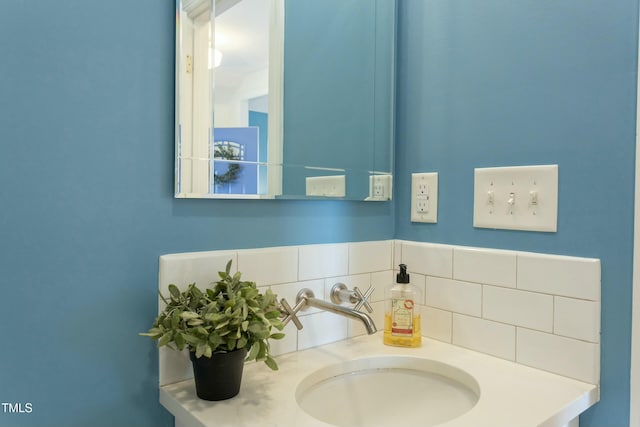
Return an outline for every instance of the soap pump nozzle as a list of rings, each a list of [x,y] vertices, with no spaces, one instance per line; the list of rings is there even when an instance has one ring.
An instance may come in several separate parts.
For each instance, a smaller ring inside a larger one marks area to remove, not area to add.
[[[409,283],[410,281],[410,277],[408,273],[407,272],[407,266],[404,264],[399,264],[400,270],[401,271],[397,274],[396,281],[398,283]]]

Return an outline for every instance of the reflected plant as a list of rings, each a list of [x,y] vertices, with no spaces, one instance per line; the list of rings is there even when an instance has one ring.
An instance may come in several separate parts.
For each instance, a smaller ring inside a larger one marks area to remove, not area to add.
[[[241,164],[229,163],[226,172],[221,174],[214,173],[214,184],[227,184],[237,180],[242,168]],[[233,160],[241,160],[241,157],[234,151],[232,147],[221,145],[214,148],[214,159]]]

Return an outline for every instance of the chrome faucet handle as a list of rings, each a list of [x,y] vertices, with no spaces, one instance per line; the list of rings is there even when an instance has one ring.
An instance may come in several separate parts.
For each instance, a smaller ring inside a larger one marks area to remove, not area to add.
[[[369,313],[373,313],[373,309],[369,303],[368,299],[374,291],[374,287],[370,287],[363,295],[358,287],[354,287],[354,292],[359,301],[354,307],[355,310],[359,310],[363,305]]]
[[[280,302],[280,306],[279,310],[284,317],[282,321],[284,325],[288,324],[292,320],[298,330],[302,330],[303,326],[299,319],[297,317],[297,312],[305,305],[305,301],[300,301],[292,308],[286,300],[287,299],[282,298]]]
[[[349,290],[345,284],[341,283],[336,283],[331,290],[331,299],[333,303],[338,304],[347,302],[350,303],[355,304],[354,309],[359,310],[363,305],[370,314],[373,310],[368,301],[368,299],[374,290],[371,286],[363,295],[358,287],[354,287],[354,290]]]

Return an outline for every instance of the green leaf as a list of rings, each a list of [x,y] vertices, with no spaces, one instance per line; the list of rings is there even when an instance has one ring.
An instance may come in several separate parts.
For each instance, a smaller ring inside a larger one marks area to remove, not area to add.
[[[281,313],[277,310],[273,310],[266,313],[265,316],[268,319],[276,319],[280,317]]]
[[[182,333],[179,332],[175,334],[174,341],[178,350],[182,351],[183,350],[185,345],[185,341],[184,337]]]
[[[162,317],[162,326],[166,329],[171,329],[171,319],[168,317]]]
[[[267,356],[267,357],[264,361],[267,366],[271,369],[275,371],[278,370],[278,366],[275,360],[271,356]]]
[[[227,349],[230,351],[234,350],[236,347],[237,340],[234,338],[228,338],[226,342],[227,345]]]
[[[196,346],[196,357],[199,358],[207,353],[207,350],[211,355],[211,348],[208,344],[204,343],[201,343]]]
[[[261,361],[266,359],[267,353],[267,347],[264,342],[258,340],[257,344],[259,345],[259,349],[258,353],[256,357],[256,360]]]
[[[204,324],[204,321],[200,319],[191,319],[186,323],[190,326],[196,326]]]
[[[247,331],[249,325],[249,321],[243,321],[241,325],[242,332],[243,331]]]
[[[225,270],[226,274],[229,275],[231,270],[232,260],[231,258],[226,265]]]
[[[272,339],[277,340],[281,339],[285,337],[285,334],[283,333],[273,333],[275,334],[271,334],[269,338]]]
[[[285,326],[281,319],[274,319],[270,321],[272,327],[274,327],[279,330],[282,330],[284,327]]]
[[[186,342],[189,346],[194,347],[198,345],[202,340],[199,338],[193,335],[189,334],[183,334],[183,337]]]
[[[209,333],[203,326],[198,326],[192,330],[195,335],[200,335],[204,337],[204,338],[208,337]]]
[[[173,331],[167,331],[160,339],[158,343],[158,347],[161,347],[168,344],[172,339],[173,335]]]
[[[208,345],[206,345],[204,355],[205,357],[210,358],[212,357],[212,348]]]
[[[194,298],[197,300],[201,299],[203,297],[203,293],[194,283],[190,285],[189,289]]]
[[[180,292],[177,286],[173,284],[169,284],[168,288],[171,295],[172,299],[178,300],[180,296]]]
[[[172,315],[171,318],[171,326],[174,330],[175,329],[179,326],[180,322],[180,314],[178,310],[175,310]]]
[[[208,340],[210,344],[213,348],[217,348],[218,347],[225,342],[223,338],[219,335],[215,334],[211,334]]]
[[[237,340],[236,347],[239,349],[244,348],[247,344],[248,341],[246,337],[242,336]]]
[[[147,336],[155,340],[156,339],[160,338],[163,334],[163,331],[158,328],[151,328],[148,332],[144,333],[139,333],[139,335],[143,336]]]
[[[266,326],[261,322],[255,321],[249,323],[248,330],[251,332],[256,334],[264,332],[266,330]]]
[[[216,325],[215,330],[218,330],[225,327],[229,324],[229,320],[227,320],[223,322]]]
[[[185,320],[195,319],[200,317],[200,315],[198,313],[190,311],[185,311],[180,314],[180,317]]]
[[[257,321],[253,321],[255,322],[250,322],[248,329],[249,332],[259,339],[264,339],[268,338],[269,334],[269,330],[265,325],[264,323]]]
[[[215,324],[218,323],[226,317],[224,314],[220,313],[209,313],[204,316],[205,320],[209,321]]]
[[[259,342],[255,342],[251,347],[249,353],[247,357],[247,360],[255,360],[257,356],[260,349],[260,347]]]

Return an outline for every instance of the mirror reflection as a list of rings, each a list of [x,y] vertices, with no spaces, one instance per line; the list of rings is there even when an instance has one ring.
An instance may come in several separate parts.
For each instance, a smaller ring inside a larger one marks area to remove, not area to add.
[[[176,69],[176,197],[205,198],[322,198],[360,200],[391,200],[393,152],[393,78],[395,46],[395,2],[387,0],[336,0],[317,2],[273,0],[177,0]]]

